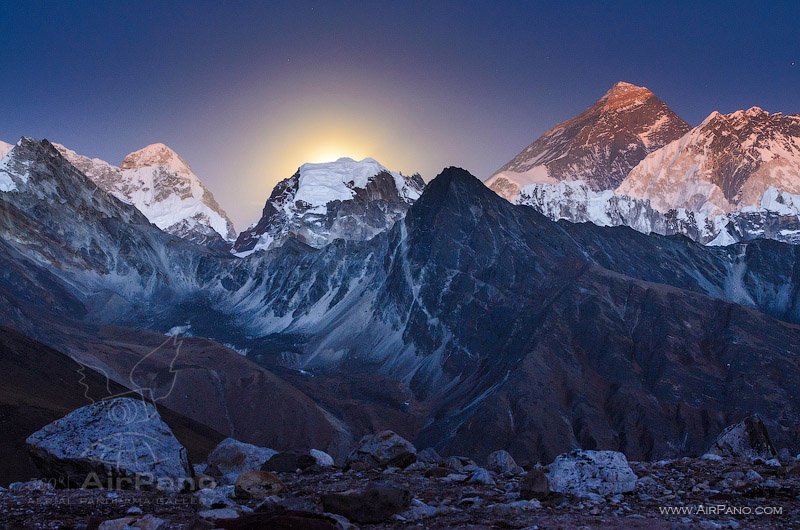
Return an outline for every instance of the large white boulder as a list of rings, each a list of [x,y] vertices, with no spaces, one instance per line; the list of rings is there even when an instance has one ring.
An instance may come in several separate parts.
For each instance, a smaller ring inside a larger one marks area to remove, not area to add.
[[[137,399],[125,397],[101,401],[79,408],[28,437],[27,442],[33,461],[46,477],[70,486],[153,489],[172,491],[182,490],[191,483],[193,473],[188,461],[186,449],[179,443],[170,429],[162,420],[153,404]]]
[[[547,477],[551,491],[585,497],[611,495],[633,491],[636,485],[637,477],[630,467],[625,456],[621,452],[609,451],[576,450],[557,457],[549,467]]]

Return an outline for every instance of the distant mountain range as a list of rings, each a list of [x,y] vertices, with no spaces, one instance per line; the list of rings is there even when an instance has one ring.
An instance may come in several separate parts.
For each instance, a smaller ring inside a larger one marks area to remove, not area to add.
[[[135,206],[104,190],[49,142],[23,138],[0,162],[0,323],[63,353],[125,386],[144,381],[169,409],[221,433],[278,449],[317,447],[341,457],[362,434],[390,427],[422,447],[479,458],[504,447],[522,460],[550,461],[557,454],[576,447],[620,450],[636,460],[700,454],[724,427],[753,412],[763,415],[777,444],[798,452],[796,427],[800,422],[800,265],[800,247],[767,240],[709,248],[686,239],[642,234],[625,228],[553,221],[527,206],[510,204],[461,168],[447,168],[414,197],[418,179],[391,174],[370,160],[301,168],[266,205],[279,211],[276,232],[252,232],[253,252],[204,246],[158,228]],[[346,207],[355,215],[356,237],[331,239],[327,226],[342,226]],[[165,334],[184,336],[183,349],[159,347]],[[375,221],[358,221],[358,214],[377,210]],[[328,186],[304,186],[321,177]]]
[[[625,225],[645,233],[682,234],[702,243],[720,245],[761,238],[800,243],[800,176],[800,116],[772,115],[756,107],[726,115],[715,112],[694,129],[690,128],[647,89],[620,82],[582,114],[551,129],[486,181],[487,186],[514,203],[530,205],[551,218],[609,226]]]

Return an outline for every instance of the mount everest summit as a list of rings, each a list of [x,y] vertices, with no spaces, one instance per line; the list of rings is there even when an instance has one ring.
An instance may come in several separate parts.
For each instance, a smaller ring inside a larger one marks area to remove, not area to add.
[[[552,184],[562,181],[582,180],[592,190],[612,189],[618,186],[627,175],[645,156],[685,134],[691,128],[648,89],[620,81],[594,104],[579,115],[549,130],[501,168],[485,182],[488,186],[510,201],[528,184]]]
[[[553,128],[487,180],[486,184],[500,195],[518,204],[526,204],[555,220],[564,219],[575,222],[590,222],[603,226],[628,226],[644,233],[681,234],[704,244],[722,245],[761,238],[800,243],[800,176],[800,116],[772,114],[756,107],[726,115],[714,112],[699,125],[691,130],[646,88],[619,82],[601,99],[581,115]],[[598,156],[613,152],[617,158]],[[629,165],[620,165],[624,154]]]

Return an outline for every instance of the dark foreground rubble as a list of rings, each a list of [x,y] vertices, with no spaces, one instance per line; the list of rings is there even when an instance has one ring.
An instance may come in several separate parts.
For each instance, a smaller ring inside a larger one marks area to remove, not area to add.
[[[385,519],[378,523],[352,523],[361,528],[538,528],[785,528],[800,527],[800,462],[793,459],[784,463],[729,459],[683,459],[650,463],[629,463],[638,478],[633,492],[584,498],[552,493],[543,495],[541,500],[522,500],[519,494],[525,475],[489,473],[495,484],[485,484],[463,473],[456,473],[444,464],[414,464],[404,470],[395,468],[345,471],[315,467],[299,473],[276,473],[286,488],[281,494],[261,499],[236,499],[232,486],[218,486],[216,502],[209,502],[209,494],[90,490],[57,490],[41,485],[19,485],[0,493],[0,524],[5,528],[97,528],[106,521],[127,517],[136,528],[281,528],[283,519],[273,517],[271,525],[264,523],[264,514],[294,513],[304,525],[294,528],[347,528],[348,522],[340,516],[311,519],[309,512],[323,514],[323,497],[352,490],[359,492],[376,485],[409,491],[410,505],[394,516],[375,507],[376,516]],[[126,528],[117,521],[113,526],[106,522],[101,528]],[[150,514],[155,517],[142,520],[138,518]],[[213,518],[234,516],[231,520]]]
[[[152,405],[128,398],[117,398],[80,408],[28,437],[29,449],[45,479],[13,484],[0,492],[0,524],[5,528],[68,528],[94,530],[245,529],[348,530],[355,528],[758,528],[800,528],[800,455],[793,458],[787,448],[777,452],[760,417],[750,416],[725,430],[703,457],[653,462],[629,462],[622,452],[575,449],[557,456],[549,465],[529,464],[521,467],[505,449],[489,453],[483,465],[463,456],[441,457],[432,447],[419,451],[409,441],[389,430],[363,436],[339,467],[328,453],[315,449],[280,452],[230,439],[222,440],[204,462],[190,467],[184,451]],[[115,490],[101,489],[106,484],[114,484]]]

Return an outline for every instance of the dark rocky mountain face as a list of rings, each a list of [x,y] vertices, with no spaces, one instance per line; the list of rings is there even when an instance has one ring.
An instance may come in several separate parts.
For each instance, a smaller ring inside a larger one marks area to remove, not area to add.
[[[691,128],[650,91],[646,88],[620,82],[584,112],[548,131],[500,169],[486,181],[488,186],[509,200],[513,200],[524,185],[538,182],[543,183],[582,180],[593,190],[615,189],[628,174],[646,155],[683,136]]]
[[[330,441],[388,428],[445,452],[482,456],[498,448],[510,448],[519,459],[547,460],[572,447],[622,450],[637,459],[700,453],[725,426],[754,411],[765,417],[778,445],[797,449],[800,331],[800,251],[794,246],[766,241],[716,248],[703,247],[681,237],[646,236],[628,229],[553,222],[529,208],[511,205],[463,170],[450,167],[430,183],[402,220],[367,241],[336,240],[318,250],[291,237],[280,246],[239,260],[159,232],[106,194],[96,198],[106,213],[84,207],[79,229],[67,214],[85,203],[79,175],[42,144],[31,147],[30,182],[70,181],[76,192],[60,201],[34,200],[35,189],[0,194],[10,213],[3,226],[4,269],[12,272],[0,278],[2,321],[109,368],[119,378],[152,338],[130,327],[165,331],[188,322],[192,333],[235,346],[248,355],[223,387],[236,392],[262,392],[252,377],[274,385],[278,375],[287,385],[281,396],[292,396],[298,388],[314,401],[275,399],[271,405],[312,433],[317,425]],[[180,383],[185,390],[211,384],[225,369],[214,357],[214,346],[203,341],[182,374],[199,376]],[[20,244],[26,226],[37,226],[32,211],[74,239],[56,254],[39,234]],[[169,406],[197,419],[201,415],[189,402]],[[113,320],[122,331],[104,335],[95,324]],[[29,293],[49,293],[52,304],[39,301]],[[120,282],[116,271],[142,270]],[[94,242],[105,251],[94,255],[85,251]],[[246,403],[260,403],[254,394],[244,393]],[[258,416],[243,414],[241,420],[256,422]]]

